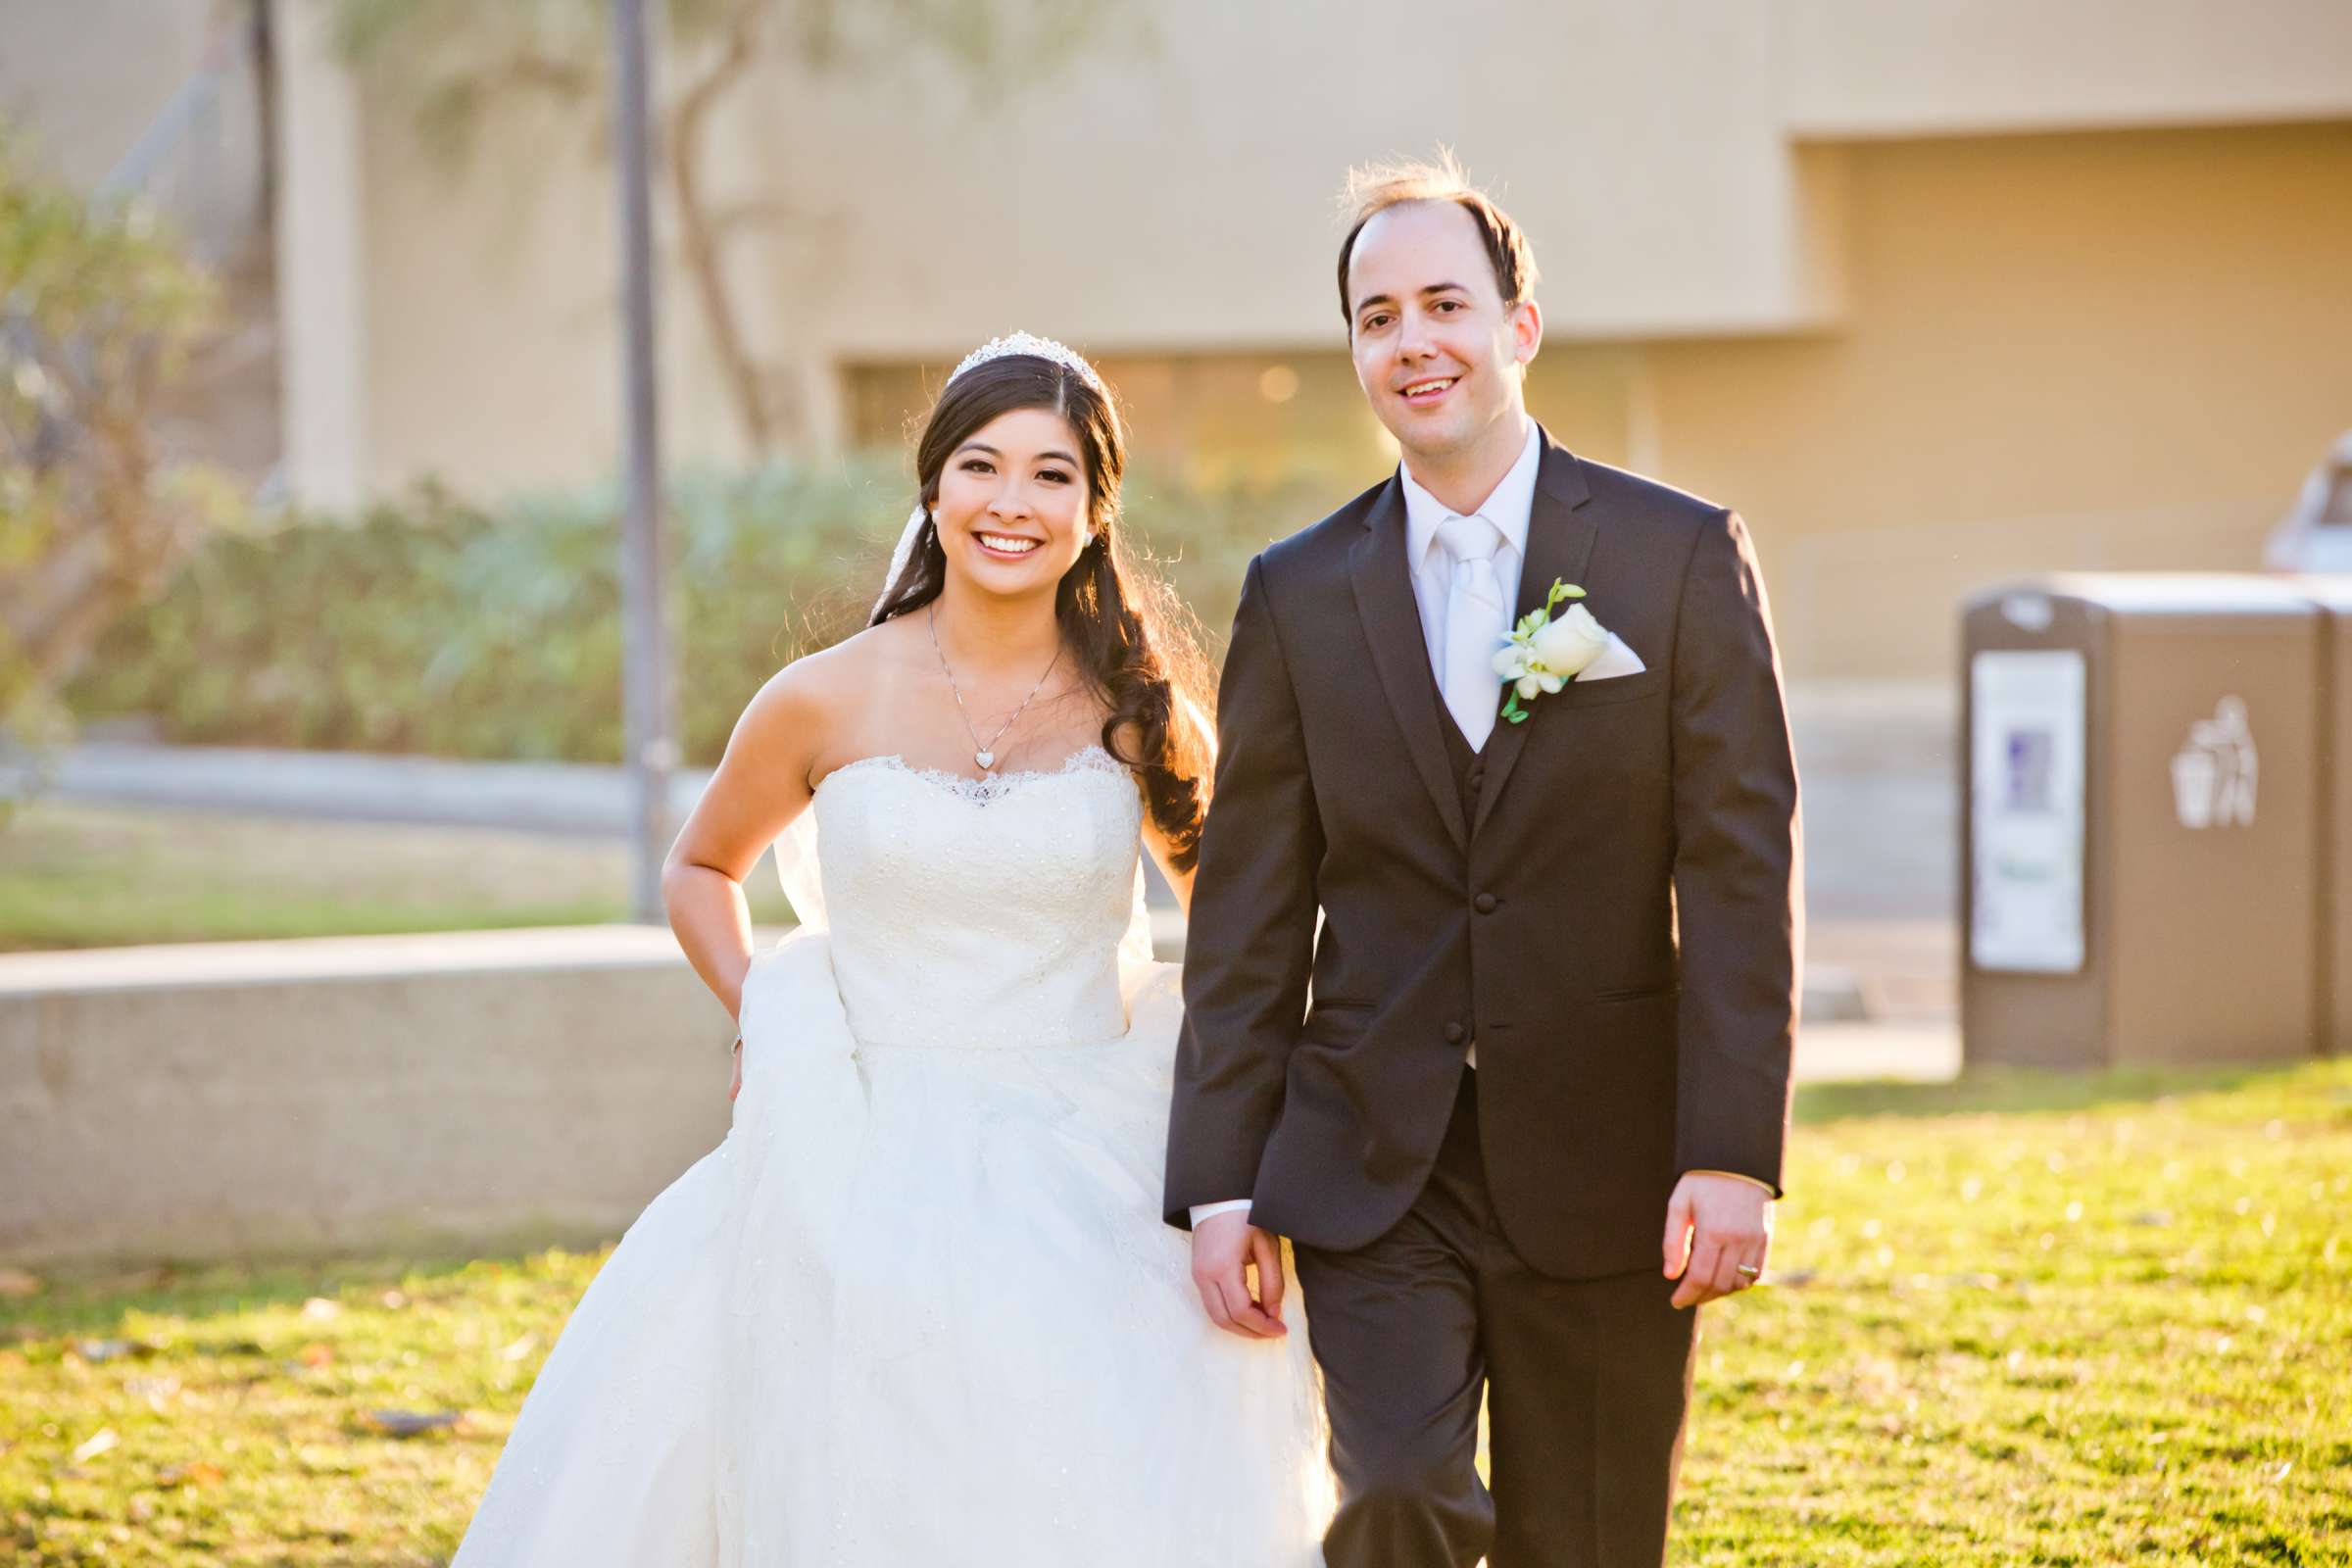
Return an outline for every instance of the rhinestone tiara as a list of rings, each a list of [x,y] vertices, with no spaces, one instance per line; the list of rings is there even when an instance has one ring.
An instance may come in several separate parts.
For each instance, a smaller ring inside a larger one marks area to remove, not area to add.
[[[1026,356],[1042,358],[1059,365],[1077,373],[1098,393],[1107,396],[1107,389],[1094,368],[1081,356],[1060,342],[1021,331],[992,339],[965,357],[948,378],[950,382],[976,366],[1008,356]]]

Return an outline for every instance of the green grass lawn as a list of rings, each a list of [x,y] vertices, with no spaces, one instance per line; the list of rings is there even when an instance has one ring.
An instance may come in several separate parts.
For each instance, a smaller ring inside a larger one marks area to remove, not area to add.
[[[2352,1061],[2261,1073],[1978,1078],[1947,1087],[1831,1088],[1802,1094],[1769,1288],[1707,1312],[1674,1560],[1690,1565],[2352,1563],[2352,1247],[2337,1232],[2352,1200]],[[51,1281],[0,1309],[0,1560],[32,1564],[429,1564],[452,1551],[533,1373],[600,1256],[549,1252],[474,1262],[361,1261],[284,1270],[167,1273],[132,1279]],[[411,1438],[388,1436],[369,1412],[463,1413]]]
[[[615,841],[476,829],[267,818],[161,808],[34,802],[0,826],[0,951],[193,941],[369,934],[597,923],[626,918],[628,850]],[[785,923],[791,915],[767,861],[748,880],[756,921]]]

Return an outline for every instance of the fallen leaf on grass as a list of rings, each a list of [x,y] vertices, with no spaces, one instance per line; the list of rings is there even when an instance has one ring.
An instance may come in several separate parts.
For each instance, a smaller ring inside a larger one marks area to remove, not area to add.
[[[535,1333],[525,1333],[523,1336],[502,1348],[499,1354],[501,1360],[512,1363],[524,1360],[538,1346],[538,1338]]]
[[[378,1430],[396,1438],[408,1438],[438,1429],[453,1428],[461,1418],[461,1412],[451,1411],[432,1413],[377,1410],[366,1412],[366,1420]]]
[[[44,1287],[40,1279],[28,1273],[11,1268],[0,1268],[0,1298],[22,1298],[39,1294]]]
[[[343,1309],[339,1302],[330,1298],[316,1297],[307,1299],[302,1309],[302,1317],[314,1321],[328,1321],[339,1317]]]
[[[120,1436],[111,1427],[100,1429],[76,1447],[73,1453],[74,1463],[79,1464],[108,1452],[120,1445]]]
[[[189,1465],[169,1467],[157,1474],[156,1484],[166,1488],[186,1486],[205,1487],[219,1484],[224,1479],[223,1472],[218,1466],[205,1462],[196,1462]]]
[[[302,1365],[311,1368],[322,1368],[333,1364],[334,1356],[331,1348],[322,1343],[314,1342],[304,1346],[298,1353],[298,1358]]]

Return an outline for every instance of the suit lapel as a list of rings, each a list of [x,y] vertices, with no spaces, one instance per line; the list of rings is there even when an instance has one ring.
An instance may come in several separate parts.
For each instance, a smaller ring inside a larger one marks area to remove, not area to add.
[[[1406,553],[1405,512],[1399,482],[1393,477],[1367,514],[1364,531],[1349,553],[1353,591],[1375,667],[1404,737],[1408,753],[1458,850],[1467,851],[1469,831],[1442,738],[1435,681],[1430,674],[1426,640],[1412,587]]]
[[[1553,581],[1562,580],[1581,586],[1599,528],[1585,507],[1591,496],[1574,456],[1545,435],[1529,528],[1528,545],[1512,625],[1543,604]],[[1545,704],[1540,698],[1527,706],[1531,716],[1517,725],[1499,719],[1483,753],[1486,777],[1471,833],[1488,819],[1526,745],[1529,731],[1544,721]],[[1495,696],[1499,706],[1502,694],[1498,679]]]

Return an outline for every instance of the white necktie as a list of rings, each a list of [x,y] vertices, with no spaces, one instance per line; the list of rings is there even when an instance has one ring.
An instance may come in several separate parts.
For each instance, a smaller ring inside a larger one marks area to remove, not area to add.
[[[1493,556],[1503,542],[1499,531],[1482,516],[1448,516],[1437,526],[1437,539],[1452,562],[1447,592],[1441,686],[1448,710],[1473,750],[1481,749],[1494,726],[1499,701],[1500,681],[1492,664],[1507,618]]]

